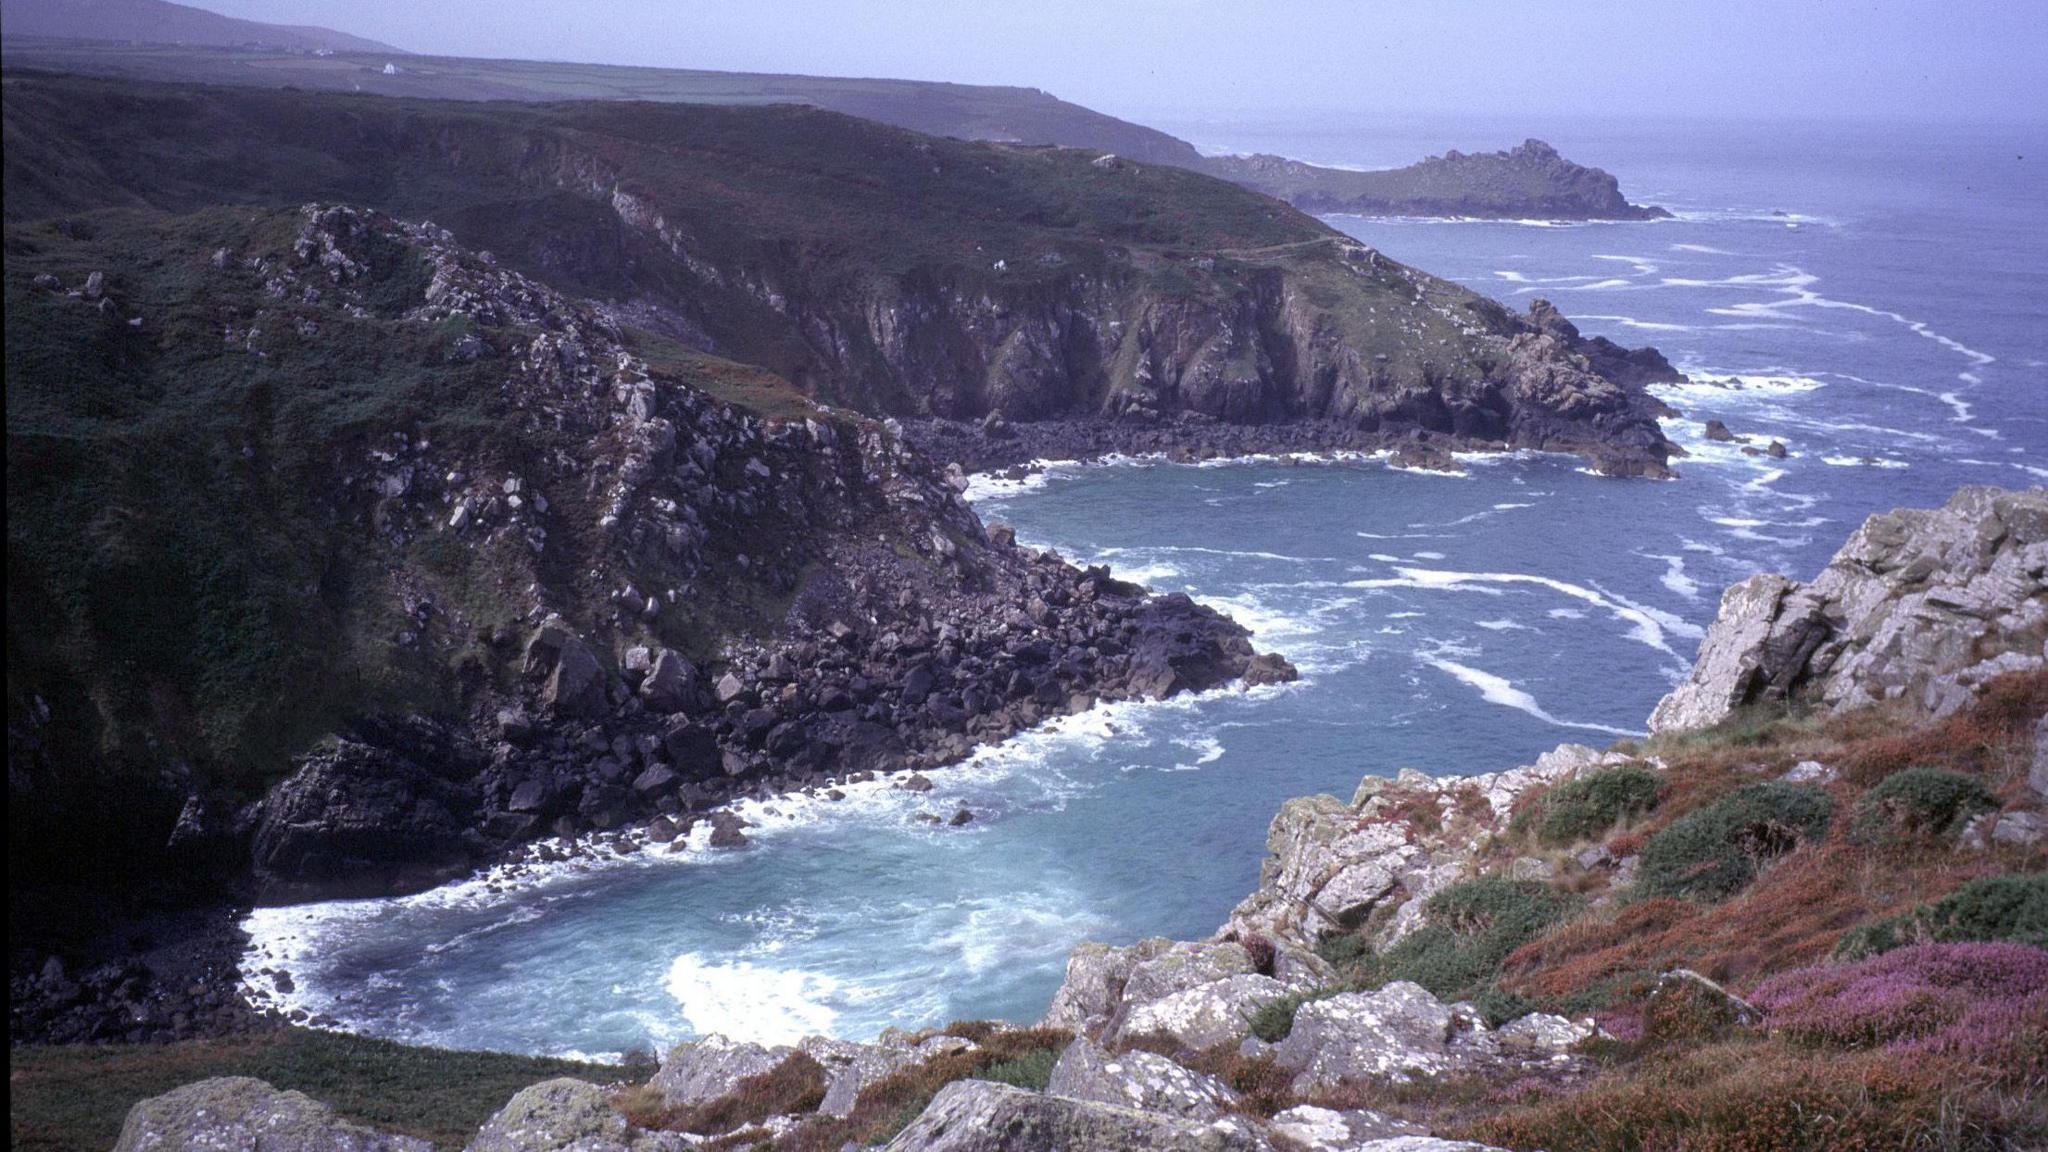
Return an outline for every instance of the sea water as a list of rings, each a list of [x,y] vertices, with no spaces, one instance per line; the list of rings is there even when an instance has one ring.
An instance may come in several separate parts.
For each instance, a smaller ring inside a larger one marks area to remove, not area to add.
[[[1402,472],[1377,461],[1055,465],[1026,482],[976,484],[982,515],[1014,524],[1021,540],[1220,607],[1301,667],[1299,684],[1105,707],[1055,722],[935,774],[930,794],[861,785],[841,801],[790,799],[746,806],[753,847],[587,859],[516,878],[482,877],[408,898],[259,910],[247,969],[265,996],[376,1035],[456,1047],[607,1057],[712,1032],[773,1043],[816,1032],[855,1038],[958,1018],[1036,1019],[1076,941],[1206,936],[1255,883],[1269,818],[1289,796],[1351,792],[1366,773],[1498,771],[1567,740],[1601,745],[1632,734],[1688,665],[1724,586],[1762,569],[1810,577],[1865,515],[1900,505],[1938,505],[1960,484],[2039,485],[2048,474],[2048,216],[2038,127],[1809,128],[1590,124],[1545,132],[1570,156],[1616,170],[1632,198],[1671,206],[1676,220],[1619,225],[1330,219],[1388,254],[1518,306],[1547,296],[1589,332],[1659,347],[1697,381],[1661,392],[1682,413],[1666,429],[1688,452],[1675,482],[1600,479],[1566,456],[1469,457],[1459,476]],[[1452,125],[1400,135],[1238,124],[1195,139],[1362,164],[1403,162],[1411,152],[1513,143]],[[1780,461],[1704,438],[1711,417],[1760,447],[1778,438],[1792,454]],[[918,821],[965,807],[976,817],[960,828]],[[291,973],[284,993],[264,969]]]

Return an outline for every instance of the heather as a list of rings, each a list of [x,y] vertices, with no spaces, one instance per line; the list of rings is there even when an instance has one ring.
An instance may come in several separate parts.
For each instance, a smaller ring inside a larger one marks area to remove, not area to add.
[[[2013,943],[1977,942],[1916,945],[1857,962],[1793,969],[1759,985],[1752,998],[1765,1013],[1767,1026],[1803,1043],[1841,1048],[1903,1048],[1989,1059],[2031,1052],[2027,1059],[2039,1065],[2048,1046],[2048,951]]]

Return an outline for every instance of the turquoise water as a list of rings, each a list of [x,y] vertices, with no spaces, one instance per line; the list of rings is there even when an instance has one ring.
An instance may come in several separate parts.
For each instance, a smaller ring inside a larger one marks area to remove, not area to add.
[[[638,855],[491,883],[478,880],[410,898],[267,910],[254,917],[252,967],[285,966],[295,978],[288,1000],[374,1034],[462,1047],[608,1055],[713,1031],[772,1040],[819,1031],[854,1037],[960,1017],[1036,1018],[1076,940],[1206,935],[1255,881],[1267,820],[1287,796],[1351,789],[1364,773],[1487,771],[1522,763],[1562,740],[1603,743],[1633,731],[1688,664],[1722,586],[1762,568],[1811,575],[1865,514],[1903,504],[1935,504],[1961,483],[2039,484],[2048,473],[2048,200],[2032,150],[2042,129],[1790,130],[1592,124],[1544,132],[1569,155],[1616,170],[1631,196],[1674,208],[1673,222],[1566,226],[1331,219],[1371,245],[1516,305],[1547,295],[1587,331],[1658,346],[1689,372],[1740,385],[1696,385],[1666,394],[1684,413],[1666,431],[1695,452],[1671,483],[1597,479],[1566,457],[1472,459],[1461,477],[1405,473],[1379,463],[1059,466],[1025,484],[979,486],[983,516],[1014,523],[1022,539],[1224,607],[1303,669],[1298,685],[1099,710],[1032,733],[941,774],[926,797],[869,787],[838,803],[787,801],[750,810],[756,845],[742,854]],[[1424,147],[1399,134],[1348,137],[1241,124],[1192,137],[1361,163],[1398,162],[1422,151],[1512,144],[1450,125]],[[1776,462],[1701,438],[1706,417],[1794,453]],[[960,829],[917,822],[965,804],[978,818]]]

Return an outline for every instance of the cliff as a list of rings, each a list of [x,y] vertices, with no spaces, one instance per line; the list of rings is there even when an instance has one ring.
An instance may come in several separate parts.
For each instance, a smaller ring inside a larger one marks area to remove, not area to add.
[[[1746,706],[1810,704],[1841,711],[1892,699],[1937,716],[1967,704],[1980,684],[2006,672],[2039,666],[2048,644],[2048,492],[1966,488],[1939,510],[1905,509],[1869,518],[1814,580],[1803,582],[1763,573],[1728,589],[1688,680],[1661,701],[1649,721],[1654,732],[1680,731],[1715,725]]]
[[[1467,154],[1454,150],[1400,169],[1361,171],[1321,167],[1273,155],[1205,157],[1203,170],[1266,193],[1310,212],[1387,216],[1624,220],[1651,220],[1670,216],[1664,208],[1634,205],[1624,198],[1615,177],[1603,170],[1573,163],[1544,141],[1530,139],[1508,151]]]
[[[814,407],[777,378],[647,335],[460,246],[445,230],[342,205],[214,210],[177,218],[115,210],[7,232],[10,889],[209,875],[232,892],[250,868],[272,898],[379,892],[425,886],[530,839],[646,823],[674,837],[725,796],[937,764],[1094,699],[1165,695],[1231,681],[1253,667],[1244,630],[1181,597],[1159,598],[990,534],[958,496],[963,482],[913,452],[890,424]],[[77,859],[79,836],[127,842],[124,854]],[[1264,661],[1253,674],[1286,677],[1285,661]]]

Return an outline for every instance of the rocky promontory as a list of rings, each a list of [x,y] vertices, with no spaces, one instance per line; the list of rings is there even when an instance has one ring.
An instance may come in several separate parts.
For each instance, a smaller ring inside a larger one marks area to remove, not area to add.
[[[2048,649],[2048,492],[1965,488],[1939,510],[1906,509],[1869,518],[1814,580],[1802,582],[1766,572],[1728,589],[1688,680],[1660,702],[1650,720],[1652,731],[1675,731],[1710,726],[1753,704],[1813,704],[1840,712],[1894,699],[1938,716],[1966,704],[1985,681],[2010,671],[2039,668]]]
[[[1531,219],[1651,220],[1670,217],[1666,209],[1628,203],[1611,173],[1569,161],[1548,143],[1532,138],[1507,151],[1468,154],[1453,150],[1400,169],[1364,171],[1323,167],[1274,155],[1216,156],[1203,159],[1203,169],[1279,198],[1309,212],[1388,216]]]

